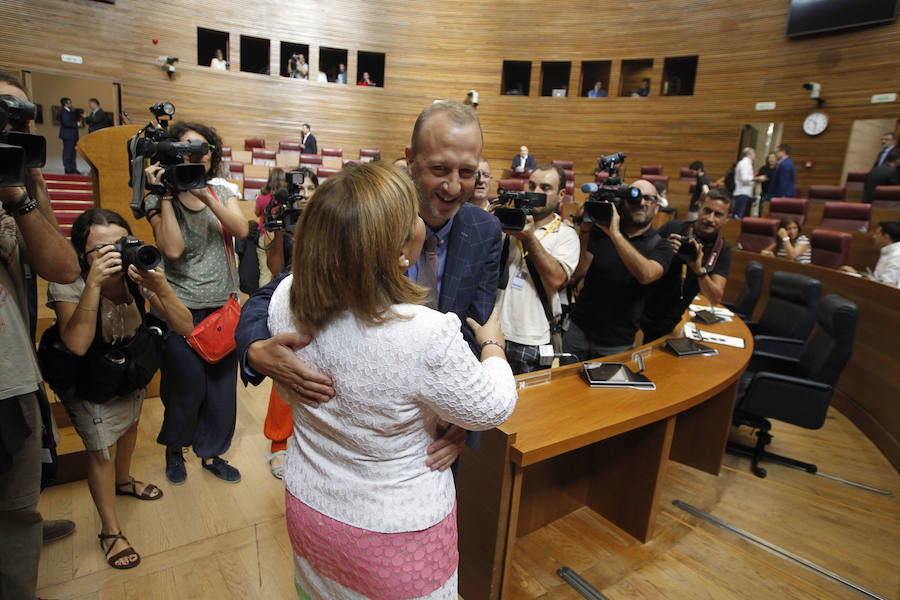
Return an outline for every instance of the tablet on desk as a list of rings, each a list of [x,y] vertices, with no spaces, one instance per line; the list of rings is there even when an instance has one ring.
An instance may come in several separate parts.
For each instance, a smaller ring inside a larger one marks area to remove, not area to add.
[[[665,341],[664,348],[679,357],[697,355],[717,355],[719,351],[687,337],[671,338]]]
[[[586,378],[591,387],[611,387],[656,390],[655,384],[641,373],[634,373],[625,363],[585,362],[583,366]]]
[[[723,322],[725,319],[714,312],[710,310],[701,310],[696,312],[694,316],[694,320],[708,325]]]

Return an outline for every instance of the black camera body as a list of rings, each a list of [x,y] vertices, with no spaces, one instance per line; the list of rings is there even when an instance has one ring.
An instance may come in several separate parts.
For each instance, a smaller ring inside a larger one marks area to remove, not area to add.
[[[44,137],[26,132],[27,122],[35,118],[36,108],[34,104],[11,95],[0,95],[0,187],[24,186],[25,182],[25,168],[42,168],[46,161],[46,141]],[[9,123],[13,129],[9,131],[4,130]]]
[[[585,201],[582,221],[610,225],[613,205],[621,216],[623,201],[635,204],[640,203],[641,193],[637,188],[621,183],[619,172],[619,166],[628,156],[621,152],[598,158],[598,171],[607,171],[609,175],[601,186],[591,183],[583,184],[582,191],[588,193],[590,197]]]
[[[696,240],[696,237],[692,234],[680,235],[680,240],[681,244],[676,254],[685,258],[692,260],[696,257],[698,252],[697,247],[691,242]]]
[[[129,184],[133,189],[131,207],[135,217],[139,219],[146,215],[143,198],[145,188],[150,189],[147,185],[144,170],[147,164],[159,162],[164,171],[161,181],[161,189],[151,189],[157,193],[169,192],[174,193],[205,187],[207,176],[205,167],[201,164],[184,163],[184,158],[203,156],[210,150],[206,141],[194,140],[182,142],[174,140],[167,130],[168,122],[165,117],[171,117],[176,109],[171,102],[160,102],[151,106],[150,110],[157,118],[157,124],[150,123],[127,142],[130,175]]]
[[[283,230],[289,233],[293,233],[303,209],[294,206],[303,199],[300,189],[305,181],[305,173],[301,171],[290,171],[285,173],[288,189],[276,192],[264,210],[265,221],[264,226],[267,231],[278,231]]]
[[[114,250],[121,254],[122,268],[123,272],[127,270],[129,266],[133,264],[139,269],[147,271],[154,269],[162,262],[162,256],[157,247],[146,243],[133,236],[129,235],[122,237],[113,244]]]
[[[541,192],[511,191],[502,190],[496,203],[507,205],[512,203],[514,207],[504,206],[495,209],[494,214],[500,221],[503,229],[509,231],[520,231],[524,229],[528,215],[533,213],[533,209],[545,207],[547,202],[547,195]]]

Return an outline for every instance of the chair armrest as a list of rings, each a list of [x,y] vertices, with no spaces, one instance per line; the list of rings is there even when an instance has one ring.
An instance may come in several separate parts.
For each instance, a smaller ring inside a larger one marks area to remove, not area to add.
[[[754,336],[754,349],[757,351],[784,356],[784,357],[799,358],[803,351],[805,343],[804,340],[764,335]]]
[[[767,372],[775,373],[787,376],[792,376],[795,372],[800,359],[779,354],[755,350],[752,355],[746,371],[753,373]]]
[[[756,372],[746,391],[738,403],[737,412],[780,420],[810,429],[822,428],[833,391],[832,386],[811,380],[769,372]]]

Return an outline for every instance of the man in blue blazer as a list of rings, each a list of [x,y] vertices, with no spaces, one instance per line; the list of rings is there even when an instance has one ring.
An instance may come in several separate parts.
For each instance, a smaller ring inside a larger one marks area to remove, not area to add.
[[[514,173],[522,174],[534,170],[536,164],[536,160],[534,156],[530,155],[527,146],[520,146],[520,152],[512,158],[511,169]]]
[[[411,145],[406,151],[408,167],[419,195],[419,213],[427,226],[426,247],[434,237],[434,250],[437,255],[437,310],[456,313],[462,324],[462,333],[476,356],[480,355],[480,348],[465,320],[469,316],[483,324],[491,314],[496,300],[501,246],[501,227],[496,217],[468,202],[473,193],[482,145],[482,133],[476,113],[471,107],[452,101],[442,101],[430,105],[420,113],[413,130]],[[245,383],[257,384],[267,375],[290,386],[311,404],[325,401],[334,395],[330,377],[311,370],[294,356],[294,351],[309,342],[309,338],[298,334],[282,334],[272,337],[267,328],[268,303],[275,288],[288,272],[284,271],[269,284],[262,288],[245,303],[235,337],[241,362],[241,376]],[[429,449],[432,468],[447,468],[458,453],[458,444],[464,436],[461,429],[453,427]],[[428,261],[424,249],[418,260],[408,271],[410,277],[421,283],[427,278]],[[470,436],[470,444],[477,444],[477,437]]]
[[[784,197],[796,197],[796,189],[795,185],[796,175],[795,165],[790,157],[791,149],[786,143],[778,146],[775,154],[778,161],[769,186],[769,198]]]
[[[66,174],[79,174],[77,170],[75,146],[79,138],[78,127],[78,119],[71,108],[72,104],[71,99],[67,97],[63,97],[60,101],[61,106],[60,115],[60,124],[59,137],[63,142],[63,151],[62,156],[64,168]]]

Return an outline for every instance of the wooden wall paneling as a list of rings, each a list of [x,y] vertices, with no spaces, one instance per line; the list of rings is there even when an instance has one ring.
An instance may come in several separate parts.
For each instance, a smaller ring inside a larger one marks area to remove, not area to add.
[[[744,287],[746,262],[755,259],[764,265],[763,291],[755,313],[757,317],[766,305],[772,273],[779,270],[804,274],[820,280],[823,285],[822,295],[835,293],[854,302],[861,312],[853,353],[837,385],[832,403],[869,437],[894,466],[900,472],[900,379],[894,376],[900,368],[900,289],[895,288],[821,267],[792,263],[781,259],[735,250],[725,294],[726,301],[734,301]]]

